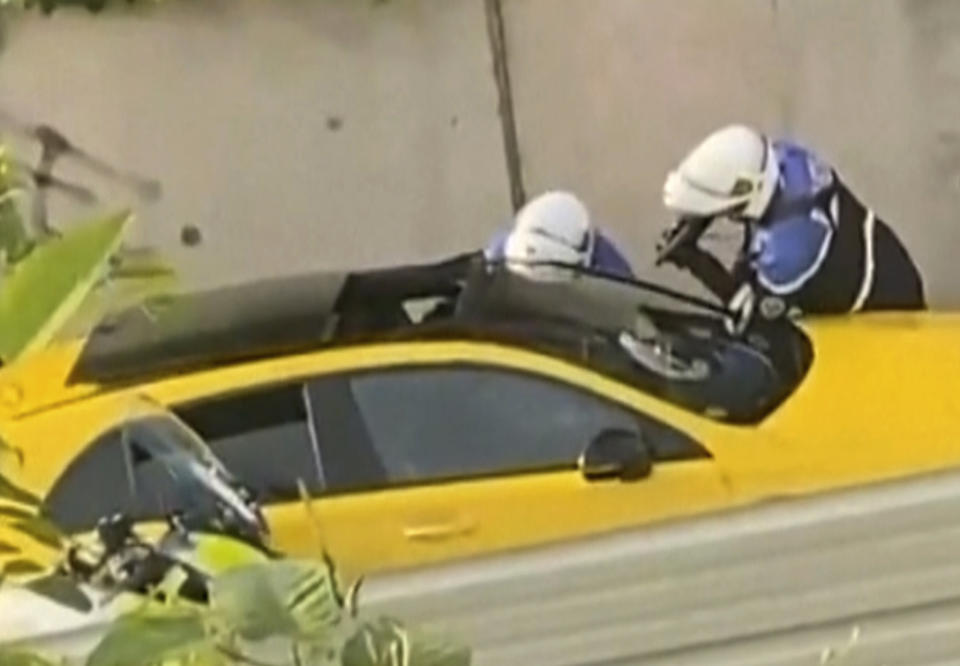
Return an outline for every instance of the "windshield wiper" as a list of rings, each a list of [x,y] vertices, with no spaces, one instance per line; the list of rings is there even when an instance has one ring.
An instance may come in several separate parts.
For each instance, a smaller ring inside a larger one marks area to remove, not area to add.
[[[539,266],[566,270],[576,275],[583,275],[626,285],[665,296],[687,304],[696,306],[725,317],[732,313],[723,305],[661,285],[634,277],[629,277],[583,266],[576,266],[557,261],[531,261],[524,264],[535,267]],[[507,267],[507,260],[487,260],[488,265],[502,266]]]

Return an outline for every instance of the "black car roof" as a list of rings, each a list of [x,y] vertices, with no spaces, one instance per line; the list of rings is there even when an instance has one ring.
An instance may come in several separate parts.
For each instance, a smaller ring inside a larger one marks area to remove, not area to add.
[[[104,319],[90,334],[70,376],[70,382],[108,383],[226,363],[255,355],[271,355],[321,345],[329,339],[333,311],[347,274],[323,272],[228,286],[202,291],[158,297]]]
[[[155,298],[103,320],[90,334],[70,377],[71,382],[107,383],[225,364],[242,359],[285,354],[358,339],[377,340],[401,334],[412,325],[402,306],[418,299],[444,298],[459,299],[459,318],[480,332],[487,324],[522,310],[528,325],[535,327],[537,321],[549,326],[556,315],[564,313],[602,326],[630,326],[636,313],[638,289],[604,280],[584,281],[573,287],[569,283],[541,284],[512,277],[507,271],[479,271],[475,255],[462,255],[443,262],[349,272],[325,271],[277,278]]]
[[[89,336],[68,381],[75,383],[90,382],[105,385],[135,383],[172,374],[333,346],[390,340],[474,339],[515,344],[579,362],[674,399],[678,389],[669,382],[646,374],[624,356],[615,336],[644,322],[644,313],[656,314],[658,324],[696,321],[722,332],[714,306],[653,285],[620,283],[590,276],[556,283],[529,281],[486,261],[479,254],[467,254],[441,262],[349,272],[321,272],[243,284],[155,299],[104,321]],[[774,341],[772,355],[784,354],[789,367],[799,331],[787,323],[783,340]],[[424,320],[410,314],[408,305],[422,299],[441,302]],[[682,387],[679,400],[699,409],[715,399]],[[744,406],[741,411],[751,417],[775,403],[777,390],[768,389],[759,404]]]

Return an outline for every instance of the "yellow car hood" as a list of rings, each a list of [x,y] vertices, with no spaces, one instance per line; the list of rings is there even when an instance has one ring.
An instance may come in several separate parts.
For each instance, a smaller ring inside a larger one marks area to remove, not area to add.
[[[0,421],[65,402],[93,393],[97,387],[90,384],[67,385],[67,380],[73,367],[83,348],[83,340],[77,340],[56,344],[28,355],[0,369]]]
[[[923,313],[860,314],[853,317],[810,318],[801,323],[813,342],[814,358],[807,376],[793,394],[759,426],[759,430],[789,441],[802,452],[806,464],[823,472],[810,478],[860,477],[869,469],[882,476],[925,471],[960,465],[960,313]]]

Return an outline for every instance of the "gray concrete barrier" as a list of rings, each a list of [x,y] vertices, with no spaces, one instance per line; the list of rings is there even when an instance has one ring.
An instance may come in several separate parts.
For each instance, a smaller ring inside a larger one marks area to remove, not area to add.
[[[486,234],[511,213],[482,2],[470,0],[364,2],[352,0],[262,2],[258,0],[175,0],[143,11],[126,11],[123,4],[98,16],[64,9],[47,18],[35,13],[11,22],[0,62],[0,101],[29,119],[50,121],[90,150],[161,179],[166,191],[161,202],[140,209],[139,237],[173,251],[191,281],[208,284],[316,268],[373,264],[453,252],[482,242]],[[189,251],[179,245],[180,227],[192,223],[202,229],[206,243]],[[130,197],[100,180],[89,179],[123,204]],[[60,218],[80,214],[54,195]],[[82,179],[84,173],[67,169],[64,174]]]
[[[0,64],[0,99],[29,117],[55,122],[91,148],[160,177],[167,187],[164,201],[141,210],[141,237],[173,250],[192,280],[207,284],[323,266],[338,267],[418,260],[478,245],[510,214],[510,195],[483,0],[411,0],[260,3],[253,0],[201,0],[134,12],[122,9],[96,16],[66,10],[46,19],[36,14],[11,22]],[[527,193],[561,185],[580,191],[648,278],[656,233],[666,221],[658,197],[665,172],[700,136],[719,124],[741,120],[807,141],[837,165],[853,187],[899,231],[921,265],[936,305],[956,306],[954,255],[960,241],[957,212],[960,195],[960,81],[955,74],[960,56],[960,6],[949,0],[738,0],[601,0],[500,0],[522,175]],[[196,224],[205,232],[206,244],[188,251],[178,245],[181,225]],[[690,288],[692,283],[667,267],[654,275]],[[718,242],[726,251],[735,240],[733,229],[721,229]]]
[[[730,665],[901,664],[905,666],[954,663],[960,658],[960,522],[960,476],[955,472],[802,499],[783,500],[732,512],[645,529],[371,579],[360,597],[367,610],[384,610],[466,639],[476,650],[477,665],[547,664]]]
[[[960,304],[953,265],[960,242],[960,80],[956,75],[960,54],[960,4],[950,0],[691,0],[638,2],[634,0],[504,0],[507,38],[526,188],[532,192],[558,184],[579,189],[602,221],[627,247],[648,276],[657,234],[665,222],[659,194],[667,170],[709,130],[732,121],[750,122],[806,142],[834,163],[856,191],[898,230],[923,270],[934,304],[953,307]],[[669,268],[660,272],[680,281]]]

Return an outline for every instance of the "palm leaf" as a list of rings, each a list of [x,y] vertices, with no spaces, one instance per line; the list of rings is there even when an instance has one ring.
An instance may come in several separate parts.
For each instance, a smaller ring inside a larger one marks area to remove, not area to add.
[[[45,519],[39,516],[33,516],[27,519],[18,520],[11,525],[12,529],[16,530],[28,535],[36,541],[46,546],[53,548],[59,548],[67,539],[59,527],[52,522]]]
[[[0,360],[7,363],[46,345],[75,312],[106,271],[109,258],[120,244],[123,234],[132,218],[128,211],[105,218],[86,223],[57,238],[40,245],[22,261],[18,263],[0,286]]]
[[[5,531],[3,535],[3,547],[0,551],[0,587],[4,578],[12,578],[21,583],[35,579],[37,574],[51,572],[61,558],[61,549],[43,548],[38,550],[36,546],[30,546],[25,551],[17,541],[19,540]]]
[[[245,640],[258,641],[273,636],[321,640],[343,619],[343,605],[337,592],[332,570],[323,562],[292,560],[281,560],[265,563],[235,567],[214,578],[211,592],[212,604],[218,614]]]
[[[15,461],[18,468],[22,466],[23,462],[23,451],[19,447],[15,447],[9,444],[0,436],[0,474],[9,469],[9,465],[11,458]]]
[[[4,563],[2,570],[4,575],[19,575],[33,573],[38,573],[43,571],[47,568],[36,561],[24,558],[17,558]]]
[[[23,583],[23,587],[35,593],[81,613],[87,613],[93,610],[93,604],[88,596],[82,591],[78,582],[69,576],[58,573],[48,573],[48,575],[30,580]]]
[[[122,247],[112,258],[111,279],[133,278],[152,278],[166,276],[174,276],[177,272],[175,267],[157,248],[146,246],[142,247]]]
[[[444,638],[409,629],[397,620],[387,617],[381,617],[374,620],[365,621],[345,643],[341,659],[342,666],[467,666],[471,664],[472,656],[469,648]]]
[[[136,265],[124,264],[111,268],[108,277],[88,294],[80,306],[61,329],[56,338],[71,339],[85,336],[96,326],[111,315],[135,306],[142,305],[154,297],[168,295],[180,287],[177,273],[172,266],[158,263],[147,265],[142,262]]]
[[[2,475],[0,475],[0,499],[11,500],[18,503],[36,506],[40,505],[40,500],[37,496],[26,490],[19,487]]]
[[[0,518],[28,519],[33,518],[36,514],[27,509],[15,506],[6,506],[0,505]]]
[[[0,648],[0,665],[5,666],[56,666],[56,662],[47,660],[35,654],[18,650],[4,648]]]
[[[203,616],[195,610],[180,606],[159,609],[148,605],[144,610],[127,615],[115,622],[99,642],[88,658],[85,666],[137,666],[160,663],[202,655],[209,657],[214,651],[214,646],[208,636]]]

